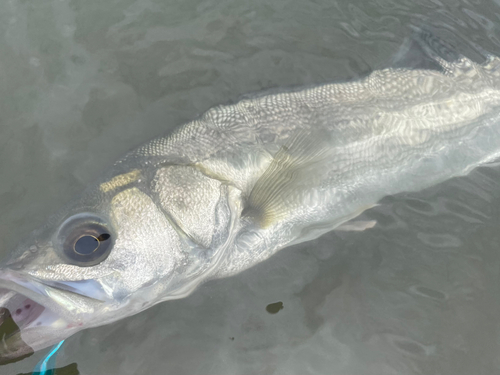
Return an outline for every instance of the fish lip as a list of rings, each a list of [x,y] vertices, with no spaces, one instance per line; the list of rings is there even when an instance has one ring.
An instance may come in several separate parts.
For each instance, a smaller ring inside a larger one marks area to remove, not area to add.
[[[22,295],[32,300],[36,303],[51,311],[54,314],[67,321],[68,323],[81,325],[83,323],[82,319],[82,315],[70,308],[71,304],[61,303],[61,296],[70,295],[78,296],[80,298],[100,303],[105,301],[92,297],[74,290],[63,282],[44,281],[27,274],[9,269],[0,269],[0,289],[11,291]],[[54,295],[59,295],[56,302]],[[2,302],[0,298],[0,308]]]
[[[15,271],[7,269],[0,269],[0,288],[18,293],[31,299],[37,303],[45,307],[50,309],[50,303],[46,303],[50,300],[45,290],[48,287],[41,283],[37,280],[33,278]]]
[[[50,280],[46,281],[22,272],[5,268],[0,268],[0,290],[10,291],[28,298],[52,313],[53,317],[57,317],[67,322],[70,327],[89,325],[88,319],[95,314],[97,307],[97,311],[115,305],[112,296],[108,295],[101,285],[93,280],[67,281],[54,281]],[[91,304],[93,307],[86,311],[80,309],[87,303]],[[0,292],[0,308],[6,306],[2,306],[2,295]]]
[[[9,306],[9,302],[12,302],[12,299],[22,297],[32,301],[39,310],[37,316],[43,314],[47,316],[50,312],[52,319],[63,320],[69,323],[75,324],[79,322],[65,305],[53,300],[51,296],[52,291],[57,289],[47,285],[28,275],[8,269],[0,269],[0,291],[7,292],[7,298],[3,300],[0,297],[0,308],[14,308],[14,311],[9,311],[12,316],[17,308],[22,308],[22,305],[17,300],[14,306]],[[35,328],[31,324],[36,317],[32,318],[29,311],[28,318],[21,322],[18,328],[22,331]],[[43,323],[44,328],[51,325]]]
[[[53,300],[50,295],[55,288],[46,285],[30,276],[20,272],[3,268],[0,272],[0,365],[6,364],[18,361],[49,345],[66,337],[73,327],[84,324],[73,317],[70,311],[61,304]],[[25,306],[28,302],[32,307]]]
[[[70,293],[72,293],[91,300],[104,303],[108,302],[112,302],[113,300],[104,290],[101,285],[93,280],[64,281],[53,281],[41,280],[30,276],[30,279],[34,280],[45,287],[51,288]]]
[[[69,281],[70,282],[61,281],[43,280],[27,274],[8,269],[0,269],[0,288],[11,290],[24,295],[32,299],[36,302],[49,308],[51,304],[47,302],[52,300],[48,293],[51,289],[65,292],[75,294],[88,299],[99,302],[108,302],[112,299],[101,290],[95,296],[78,289],[77,283],[91,283],[93,280]],[[97,288],[93,284],[94,292]],[[60,304],[57,309],[61,309]]]

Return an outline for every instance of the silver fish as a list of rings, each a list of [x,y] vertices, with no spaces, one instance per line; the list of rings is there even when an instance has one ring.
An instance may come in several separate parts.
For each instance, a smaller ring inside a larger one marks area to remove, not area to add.
[[[54,344],[85,328],[103,325],[137,313],[163,301],[185,297],[204,281],[236,274],[268,258],[284,247],[313,239],[334,228],[347,230],[367,228],[374,224],[350,221],[386,195],[419,190],[450,178],[468,173],[471,169],[500,156],[500,59],[489,54],[482,64],[460,55],[445,60],[447,49],[432,36],[422,33],[418,39],[422,50],[440,66],[440,70],[424,69],[388,69],[376,71],[359,81],[324,85],[286,93],[271,93],[246,98],[235,104],[213,108],[198,119],[183,126],[169,136],[156,138],[124,156],[109,171],[22,243],[0,268],[0,305],[9,311],[20,331],[6,336],[0,348],[0,356],[4,362]]]

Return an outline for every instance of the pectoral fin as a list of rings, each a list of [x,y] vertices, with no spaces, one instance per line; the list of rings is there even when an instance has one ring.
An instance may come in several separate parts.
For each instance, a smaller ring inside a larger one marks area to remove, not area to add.
[[[339,231],[363,231],[367,229],[373,228],[377,223],[376,220],[363,221],[359,220],[361,221],[350,221],[342,224],[334,229],[334,230]]]
[[[256,183],[249,196],[243,215],[250,216],[263,228],[267,227],[287,216],[293,207],[300,203],[300,193],[308,186],[314,186],[311,180],[328,159],[328,155],[332,152],[328,134],[320,130],[310,131],[301,130],[291,137],[290,141],[277,152],[269,166]]]

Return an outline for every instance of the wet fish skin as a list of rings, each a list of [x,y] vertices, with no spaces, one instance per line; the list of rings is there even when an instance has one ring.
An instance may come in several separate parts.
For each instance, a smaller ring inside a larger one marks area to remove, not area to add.
[[[82,329],[106,324],[137,313],[159,302],[186,296],[208,279],[231,276],[266,259],[283,247],[315,238],[352,219],[387,195],[422,189],[452,177],[466,174],[473,168],[500,155],[500,60],[490,56],[484,64],[478,64],[460,55],[454,62],[445,61],[431,44],[421,43],[425,51],[441,65],[443,71],[394,69],[376,71],[360,81],[319,86],[297,91],[253,96],[232,105],[216,107],[167,136],[156,138],[126,155],[79,197],[49,219],[46,225],[29,236],[0,267],[0,289],[15,291],[46,309],[31,322],[19,320],[22,339],[35,350],[52,345]],[[91,228],[103,229],[110,237],[101,257],[86,261],[86,255],[73,254],[80,234],[90,233]],[[0,357],[10,357],[8,350],[0,349]],[[7,302],[5,308],[16,309]]]

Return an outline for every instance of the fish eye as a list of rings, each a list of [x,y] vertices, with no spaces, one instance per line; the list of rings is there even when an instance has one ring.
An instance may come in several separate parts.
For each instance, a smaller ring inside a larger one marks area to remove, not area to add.
[[[102,246],[106,246],[101,244],[111,238],[110,234],[106,233],[102,233],[98,238],[93,235],[84,235],[79,238],[74,245],[74,250],[77,254],[84,255],[89,255],[93,253],[98,250]]]
[[[111,231],[103,220],[95,215],[87,214],[78,214],[66,220],[61,226],[57,236],[57,243],[59,251],[68,262],[80,266],[90,266],[95,265],[105,260],[112,250],[114,239]]]

